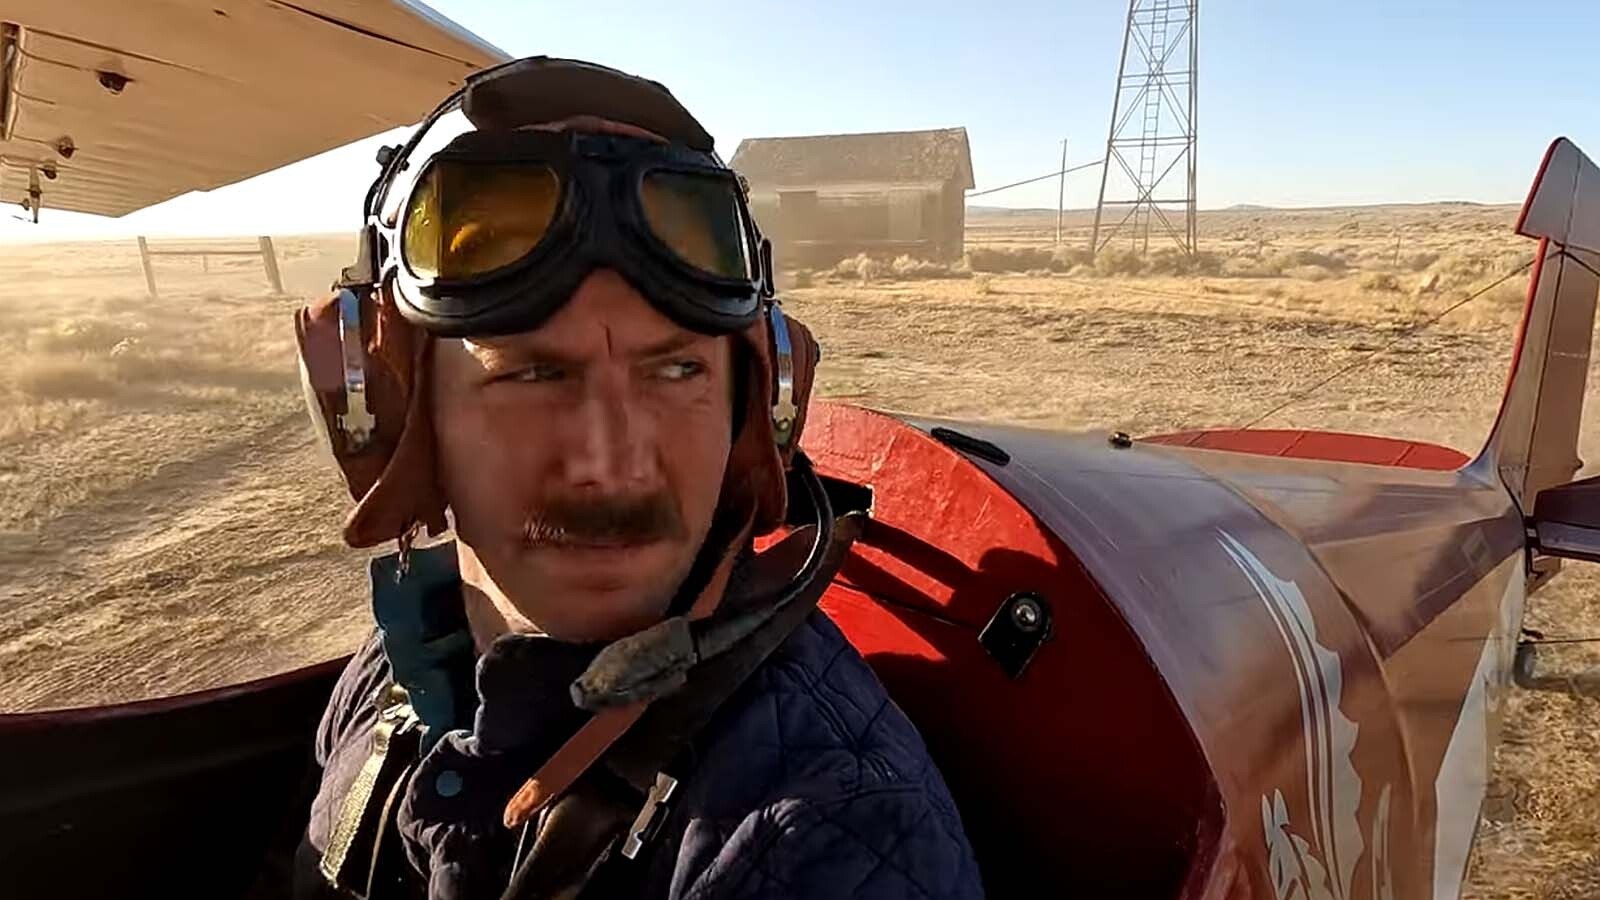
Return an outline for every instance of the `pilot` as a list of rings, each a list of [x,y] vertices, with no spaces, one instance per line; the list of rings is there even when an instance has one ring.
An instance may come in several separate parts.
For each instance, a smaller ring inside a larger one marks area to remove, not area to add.
[[[662,85],[588,63],[537,56],[481,71],[428,118],[406,146],[383,151],[357,263],[343,272],[334,299],[301,311],[297,322],[307,400],[356,502],[344,532],[354,547],[397,541],[398,551],[370,563],[376,628],[339,677],[315,738],[321,780],[295,864],[296,895],[385,897],[966,898],[982,896],[977,866],[951,795],[916,730],[817,603],[858,527],[853,511],[838,508],[798,447],[818,347],[773,299],[770,254],[749,214],[744,185],[714,154],[712,138]]]

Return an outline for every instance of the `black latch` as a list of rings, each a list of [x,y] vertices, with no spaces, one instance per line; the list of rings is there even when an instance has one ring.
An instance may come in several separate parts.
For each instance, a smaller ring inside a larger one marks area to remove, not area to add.
[[[1002,448],[992,442],[941,426],[935,426],[930,431],[930,436],[955,449],[978,457],[999,466],[1006,466],[1010,461],[1010,455]]]
[[[1007,597],[979,635],[979,642],[1008,676],[1014,679],[1020,676],[1042,644],[1052,635],[1053,618],[1049,607],[1043,597],[1033,592],[1018,592]]]

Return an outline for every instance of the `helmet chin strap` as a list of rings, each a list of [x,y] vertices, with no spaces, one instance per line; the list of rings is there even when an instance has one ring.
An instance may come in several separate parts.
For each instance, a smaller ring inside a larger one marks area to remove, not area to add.
[[[770,343],[774,377],[773,403],[769,412],[774,440],[781,452],[791,449],[798,412],[795,402],[793,346],[786,318],[777,302],[770,299],[765,305],[771,339]],[[685,615],[726,549],[727,535],[718,533],[729,530],[719,522],[723,517],[719,516],[713,524],[684,582],[669,604],[666,615],[670,617]],[[745,548],[731,548],[736,554]],[[819,532],[824,530],[819,517]],[[819,546],[826,546],[825,539]]]
[[[730,650],[774,617],[819,578],[831,578],[831,572],[823,573],[823,560],[832,542],[836,523],[827,493],[803,452],[796,455],[794,473],[808,494],[816,513],[816,525],[805,560],[777,586],[772,571],[756,577],[757,592],[750,595],[732,570],[728,574],[727,583],[719,588],[714,580],[699,589],[701,599],[683,616],[673,615],[647,629],[616,641],[603,648],[571,688],[575,704],[593,711],[670,694],[682,684],[682,677],[692,666]],[[704,604],[703,595],[708,589],[747,594],[738,609],[727,609],[717,597],[712,604]],[[737,551],[725,547],[720,557],[726,559]]]
[[[733,521],[735,516],[724,514],[719,510],[687,574],[668,604],[665,618],[687,615],[710,581],[725,557],[731,556],[736,557],[744,548],[731,546],[733,542],[745,539],[748,533],[743,522]]]

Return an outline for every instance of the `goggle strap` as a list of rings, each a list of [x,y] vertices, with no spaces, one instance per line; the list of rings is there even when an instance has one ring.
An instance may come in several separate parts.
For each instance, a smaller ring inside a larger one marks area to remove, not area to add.
[[[758,276],[760,280],[762,295],[766,297],[772,297],[775,293],[773,270],[771,241],[764,237],[760,237],[757,255],[759,271]],[[755,228],[752,216],[751,227]]]
[[[359,287],[369,291],[378,280],[378,253],[377,248],[378,232],[375,220],[371,219],[362,228],[358,237],[357,257],[354,263],[341,269],[340,276],[333,286],[335,290]]]

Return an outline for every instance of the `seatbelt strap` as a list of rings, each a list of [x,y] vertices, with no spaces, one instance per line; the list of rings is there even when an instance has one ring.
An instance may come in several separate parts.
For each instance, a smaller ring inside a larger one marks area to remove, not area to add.
[[[357,892],[370,888],[375,865],[373,861],[395,789],[415,761],[421,723],[411,708],[404,687],[391,683],[380,694],[383,705],[372,733],[372,749],[343,799],[337,819],[319,867],[323,876],[334,886]]]
[[[398,826],[397,813],[416,763],[412,762],[402,767],[389,789],[376,823],[364,900],[387,900],[391,897],[411,896],[405,891],[407,875],[413,872],[404,862]]]

